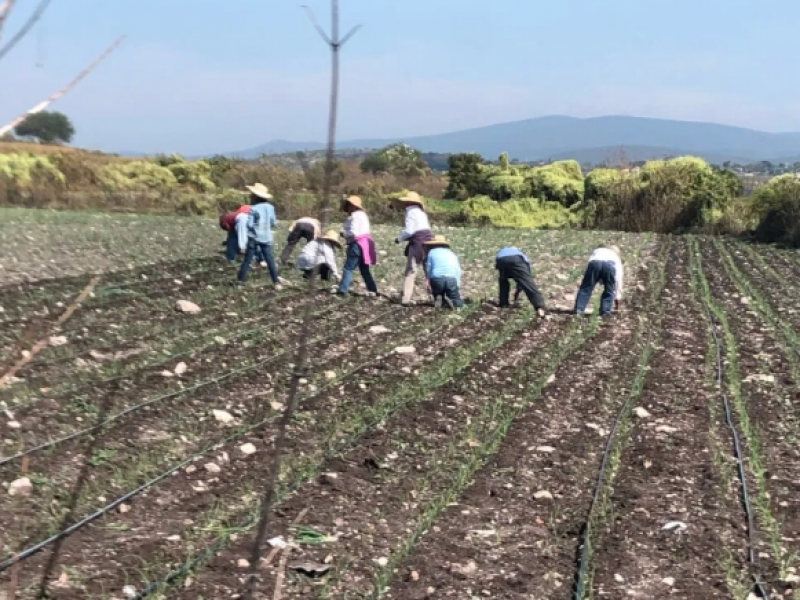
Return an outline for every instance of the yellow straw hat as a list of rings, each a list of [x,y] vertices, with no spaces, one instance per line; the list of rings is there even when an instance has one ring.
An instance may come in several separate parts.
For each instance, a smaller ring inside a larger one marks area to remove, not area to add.
[[[344,197],[342,201],[344,205],[345,204],[349,204],[359,209],[363,209],[362,201],[360,197],[353,195],[352,196]]]
[[[425,246],[440,246],[449,247],[450,244],[443,235],[437,235],[431,240],[423,242]]]
[[[341,243],[339,239],[339,236],[337,232],[333,230],[328,230],[324,235],[319,238],[320,240],[324,240],[329,242],[336,246],[337,248],[341,248]]]
[[[396,199],[396,202],[405,205],[412,204],[416,204],[424,209],[425,205],[424,200],[417,192],[411,191],[406,194]]]
[[[245,186],[251,193],[261,198],[268,200],[274,198],[269,192],[268,188],[264,185],[260,183],[256,183],[251,186]]]

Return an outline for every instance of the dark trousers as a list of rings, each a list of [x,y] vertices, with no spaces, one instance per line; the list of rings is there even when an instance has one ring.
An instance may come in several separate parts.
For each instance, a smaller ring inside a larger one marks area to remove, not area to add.
[[[457,280],[452,277],[437,277],[430,279],[430,286],[432,294],[435,299],[440,296],[449,300],[452,308],[461,308],[463,305]]]
[[[343,294],[347,293],[352,280],[355,269],[358,268],[369,292],[377,293],[377,286],[371,273],[370,266],[364,263],[361,248],[357,242],[350,242],[347,247],[346,261],[344,265],[342,276],[338,290],[338,293]]]
[[[290,232],[287,239],[287,243],[280,256],[280,263],[285,264],[292,254],[297,244],[301,239],[305,239],[307,243],[314,239],[314,229],[312,225],[304,223],[301,223],[295,226],[294,230]]]
[[[326,264],[324,264],[319,266],[319,274],[320,278],[324,281],[330,281],[332,274],[331,268]],[[308,269],[303,271],[303,275],[304,279],[310,279],[313,274],[313,269]]]
[[[533,306],[537,309],[541,308],[545,308],[545,301],[537,287],[533,279],[530,266],[521,256],[511,256],[497,259],[496,264],[499,274],[499,305],[504,308],[509,306],[510,285],[509,280],[514,280],[518,289],[524,292]]]
[[[613,309],[613,302],[616,292],[616,269],[614,263],[610,261],[601,261],[595,260],[588,263],[585,273],[576,297],[575,313],[581,314],[585,311],[594,289],[599,282],[602,282],[604,289],[601,298],[600,315],[610,315]]]
[[[238,240],[238,235],[234,229],[229,232],[226,241],[226,257],[228,261],[234,261],[239,253]],[[265,260],[259,247],[257,249],[255,257],[256,261],[261,262]]]
[[[277,284],[278,280],[277,270],[274,261],[272,253],[272,244],[260,243],[250,239],[248,244],[244,259],[239,272],[238,279],[241,283],[245,281],[251,266],[252,260],[259,254],[262,259],[266,261],[272,281]]]

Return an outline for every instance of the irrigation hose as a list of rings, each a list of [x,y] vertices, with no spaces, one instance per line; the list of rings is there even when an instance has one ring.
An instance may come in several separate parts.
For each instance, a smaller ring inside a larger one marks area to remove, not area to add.
[[[174,570],[165,576],[162,580],[153,582],[130,600],[142,600],[161,588],[169,585],[174,581],[183,577],[190,573],[192,569],[214,556],[227,544],[227,539],[223,536],[194,557],[185,561],[180,568]],[[235,529],[240,530],[245,529],[253,525],[256,521],[255,516],[247,516]],[[449,325],[443,325],[427,333],[419,339],[426,339],[446,329]],[[340,453],[347,448],[348,441],[344,441],[330,454],[335,455]],[[378,357],[362,364],[352,370],[351,374],[381,359]],[[298,482],[286,490],[287,494],[295,491],[303,482]],[[481,306],[486,302],[487,298],[482,298],[476,302],[476,306]],[[2,564],[0,564],[0,573],[2,570]]]
[[[751,587],[761,598],[766,599],[770,597],[764,588],[758,570],[758,565],[753,538],[755,530],[753,511],[749,498],[746,473],[739,435],[735,425],[728,395],[725,390],[724,371],[722,353],[722,343],[716,330],[716,323],[712,312],[705,302],[705,307],[711,328],[715,346],[715,378],[720,390],[724,408],[726,425],[730,430],[733,443],[733,454],[737,464],[737,474],[740,486],[740,498],[747,522],[748,560],[750,567],[750,574],[753,581]]]
[[[102,421],[91,426],[62,437],[51,440],[8,457],[0,459],[0,467],[29,455],[60,445],[69,441],[99,430],[129,414],[156,403],[184,395],[202,388],[222,382],[234,376],[254,370],[272,362],[286,355],[297,347],[293,346],[283,350],[251,365],[237,369],[230,370],[215,378],[202,381],[192,386],[166,394],[160,395],[128,408]],[[385,316],[397,311],[397,308],[392,308],[352,327],[312,340],[312,343],[316,344],[338,336],[369,324]]]
[[[209,445],[204,449],[172,467],[166,471],[135,489],[116,499],[71,526],[32,546],[11,557],[0,562],[0,572],[5,571],[15,563],[24,560],[60,539],[67,537],[84,526],[109,512],[121,504],[155,485],[189,464],[198,460],[221,445],[228,444],[274,420],[275,416],[270,416],[222,440],[218,440]],[[318,395],[336,385],[356,372],[382,359],[381,355],[355,367],[340,377],[327,383],[311,394],[304,397],[305,400]],[[339,335],[360,328],[385,316],[398,311],[396,307],[365,322],[334,334]],[[443,325],[427,333],[426,337],[432,336],[448,326]],[[326,336],[310,343],[317,343],[323,339],[335,336]]]

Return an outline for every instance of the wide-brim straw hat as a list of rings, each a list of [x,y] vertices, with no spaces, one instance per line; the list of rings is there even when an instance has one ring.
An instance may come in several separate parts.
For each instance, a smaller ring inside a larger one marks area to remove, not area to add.
[[[444,235],[435,235],[433,239],[424,242],[423,245],[430,247],[450,247],[450,243],[447,240]]]
[[[320,240],[327,241],[334,245],[338,248],[341,248],[341,243],[339,239],[339,236],[337,232],[333,230],[328,230],[324,235],[319,238]]]
[[[363,209],[362,201],[360,197],[353,195],[351,196],[347,196],[342,199],[343,204],[349,204],[359,209]]]
[[[248,191],[257,196],[264,199],[268,200],[274,198],[269,192],[268,188],[264,185],[260,183],[257,183],[251,186],[245,186]]]
[[[412,204],[416,204],[423,208],[425,207],[425,203],[423,198],[416,192],[411,191],[395,200],[396,202],[405,206]]]

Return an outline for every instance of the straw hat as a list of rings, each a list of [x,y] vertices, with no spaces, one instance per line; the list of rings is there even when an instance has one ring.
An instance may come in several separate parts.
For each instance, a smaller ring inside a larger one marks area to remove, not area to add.
[[[245,186],[248,191],[257,196],[264,199],[268,200],[274,198],[269,192],[268,188],[264,185],[260,183],[257,183],[251,186]]]
[[[432,247],[437,246],[450,247],[450,244],[443,235],[436,235],[432,240],[426,241],[423,244],[426,246]]]
[[[362,201],[360,197],[354,195],[352,196],[344,197],[342,201],[344,205],[345,204],[349,204],[359,209],[363,209]]]
[[[396,199],[396,202],[403,205],[416,204],[424,209],[425,205],[423,198],[416,192],[411,191],[401,197]]]
[[[333,230],[329,230],[322,236],[317,239],[327,241],[334,245],[338,248],[341,248],[341,243],[339,240],[339,236],[337,232]]]

